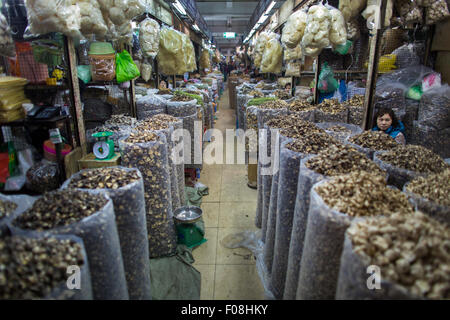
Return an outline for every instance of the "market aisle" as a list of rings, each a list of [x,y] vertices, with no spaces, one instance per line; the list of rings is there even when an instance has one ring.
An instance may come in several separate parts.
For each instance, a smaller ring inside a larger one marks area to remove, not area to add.
[[[255,259],[248,249],[227,249],[221,245],[221,240],[230,234],[247,230],[257,230],[254,223],[256,210],[257,192],[247,186],[247,172],[246,165],[232,165],[228,164],[218,165],[204,165],[199,181],[209,187],[209,195],[204,197],[202,206],[205,224],[207,242],[192,251],[195,259],[194,267],[202,273],[202,282],[201,299],[212,300],[229,300],[238,299],[247,300],[264,298],[264,292],[255,265]],[[219,103],[218,119],[214,127],[223,132],[225,141],[225,129],[235,129],[235,110],[229,108],[228,93],[226,89]],[[224,143],[233,144],[235,141],[227,141]],[[226,149],[224,145],[224,160]]]

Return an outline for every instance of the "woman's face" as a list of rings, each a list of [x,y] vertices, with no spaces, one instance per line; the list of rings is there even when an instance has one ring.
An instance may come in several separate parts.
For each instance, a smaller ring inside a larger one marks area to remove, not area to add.
[[[380,130],[385,131],[392,125],[392,119],[389,114],[385,114],[377,118],[377,126],[378,126]]]

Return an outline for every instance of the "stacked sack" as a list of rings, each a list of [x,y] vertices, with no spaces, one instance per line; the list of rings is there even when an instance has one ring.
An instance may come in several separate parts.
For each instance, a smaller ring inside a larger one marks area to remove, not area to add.
[[[25,118],[25,113],[22,107],[22,103],[29,103],[30,101],[26,99],[24,91],[24,87],[27,83],[27,79],[22,78],[6,76],[4,77],[0,77],[0,123],[5,123]]]

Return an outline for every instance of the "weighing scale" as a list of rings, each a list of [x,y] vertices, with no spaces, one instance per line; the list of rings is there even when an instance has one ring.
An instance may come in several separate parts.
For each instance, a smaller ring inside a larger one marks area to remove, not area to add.
[[[115,154],[114,149],[114,141],[108,138],[113,135],[113,132],[110,132],[106,131],[104,132],[100,132],[92,134],[92,136],[96,138],[97,140],[93,147],[93,152],[97,160],[108,160],[114,157]]]
[[[174,211],[174,219],[176,223],[176,226],[178,238],[178,243],[183,244],[190,248],[198,246],[207,241],[204,237],[204,233],[195,223],[200,220],[202,216],[202,211],[199,207],[193,206],[185,206],[179,208]]]

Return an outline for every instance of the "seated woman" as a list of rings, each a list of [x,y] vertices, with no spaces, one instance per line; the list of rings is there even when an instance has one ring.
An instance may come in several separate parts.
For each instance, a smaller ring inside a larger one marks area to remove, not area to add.
[[[405,128],[402,122],[398,120],[395,114],[392,109],[386,108],[381,108],[376,114],[374,118],[374,122],[377,125],[371,130],[376,131],[382,131],[394,138],[398,143],[402,144],[406,144],[406,140],[403,132],[404,132]]]

